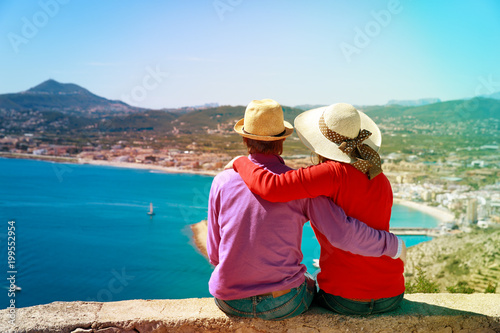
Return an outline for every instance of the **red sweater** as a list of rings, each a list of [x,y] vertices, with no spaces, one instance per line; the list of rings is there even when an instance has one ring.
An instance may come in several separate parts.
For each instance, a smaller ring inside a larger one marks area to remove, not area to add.
[[[343,208],[346,214],[359,220],[376,229],[388,231],[393,198],[390,184],[387,178],[383,173],[371,180],[364,174],[348,164],[331,161],[308,167],[289,171],[280,175],[276,175],[252,163],[247,157],[236,159],[233,165],[234,169],[239,173],[251,191],[269,201],[276,202],[284,202],[304,198],[310,198],[322,195],[328,196],[338,205]],[[395,260],[387,256],[377,257],[365,257],[341,250],[332,246],[320,232],[314,230],[321,247],[320,262],[321,271],[318,276],[318,282],[321,289],[328,293],[346,298],[367,299],[386,298],[396,296],[404,292],[403,262],[399,259]]]

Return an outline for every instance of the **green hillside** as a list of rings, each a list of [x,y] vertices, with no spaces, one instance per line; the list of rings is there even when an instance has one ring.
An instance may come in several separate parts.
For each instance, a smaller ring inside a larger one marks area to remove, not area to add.
[[[173,114],[162,111],[148,111],[143,113],[134,113],[129,115],[125,115],[112,117],[107,117],[104,122],[96,122],[100,131],[108,132],[109,131],[113,132],[132,131],[150,131],[166,133],[174,128],[172,123],[177,117]]]
[[[425,272],[428,279],[437,284],[441,292],[447,292],[448,288],[464,282],[476,292],[484,292],[488,287],[497,285],[500,280],[500,229],[496,228],[478,229],[470,233],[464,233],[448,236],[442,236],[414,246],[408,249],[408,262],[405,268],[406,282],[414,282],[420,268]],[[499,287],[496,292],[500,292]]]
[[[235,122],[244,117],[245,106],[221,106],[214,108],[196,110],[178,117],[178,122],[189,124],[194,128],[210,127],[212,128],[218,124],[230,122]],[[294,118],[299,114],[303,112],[303,110],[291,107],[283,106],[284,116],[285,120],[293,123]]]
[[[178,124],[183,123],[188,124],[194,131],[196,128],[200,129],[204,127],[208,127],[213,128],[220,124],[225,123],[229,121],[233,121],[235,122],[244,116],[245,106],[220,106],[216,108],[202,109],[193,111],[186,114],[181,115],[178,119]]]
[[[26,91],[18,93],[0,94],[0,109],[20,111],[32,110],[37,111],[60,111],[66,113],[80,114],[91,113],[103,113],[123,112],[127,113],[140,111],[140,108],[132,107],[123,102],[110,100],[96,95],[85,89],[75,84],[67,83],[60,83],[54,80],[48,80]]]
[[[232,131],[234,124],[244,116],[245,106],[224,106],[183,110],[149,110],[132,107],[120,101],[113,101],[100,97],[77,85],[49,80],[21,93],[0,95],[0,127],[3,135],[30,133],[43,133],[44,137],[57,138],[57,143],[80,141],[87,142],[87,138],[98,138],[110,144],[128,137],[133,141],[141,141],[145,136],[157,138],[155,146],[170,145],[177,147],[197,146],[200,150],[232,153],[241,151],[241,138]],[[398,105],[376,106],[364,106],[359,108],[369,114],[381,128],[383,139],[382,154],[399,153],[417,155],[426,161],[434,161],[455,151],[460,155],[460,149],[498,144],[500,133],[500,100],[484,98],[476,98],[468,100],[458,100],[410,107]],[[288,155],[309,155],[309,150],[303,146],[295,133],[287,140],[284,153]],[[283,106],[285,120],[293,124],[295,117],[307,109],[317,107],[311,104],[294,107]]]
[[[391,118],[411,117],[423,122],[429,123],[436,122],[458,122],[470,120],[481,120],[493,118],[500,119],[500,101],[495,99],[490,99],[477,97],[469,100],[456,100],[437,103],[414,107],[408,107],[395,105],[381,106],[372,106],[364,107],[362,110],[372,117],[381,120]]]

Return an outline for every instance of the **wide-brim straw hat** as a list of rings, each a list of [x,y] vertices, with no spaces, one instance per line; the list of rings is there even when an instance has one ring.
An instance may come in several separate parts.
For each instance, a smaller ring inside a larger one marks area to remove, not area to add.
[[[265,141],[272,141],[281,140],[289,136],[293,133],[293,127],[289,122],[285,121],[281,105],[272,99],[265,99],[261,100],[254,100],[247,105],[244,118],[238,121],[234,127],[234,130],[239,134],[244,137],[256,140]]]
[[[326,127],[330,130],[349,138],[356,138],[361,130],[365,129],[372,133],[370,137],[362,142],[366,144],[378,152],[381,145],[381,134],[380,130],[373,120],[364,113],[358,110],[351,105],[346,103],[339,103],[328,106],[314,109],[306,111],[295,118],[294,124],[298,135],[301,141],[312,151],[326,158],[340,162],[351,163],[356,161],[337,147],[340,145],[331,141],[324,135],[320,129],[320,117],[323,116]]]

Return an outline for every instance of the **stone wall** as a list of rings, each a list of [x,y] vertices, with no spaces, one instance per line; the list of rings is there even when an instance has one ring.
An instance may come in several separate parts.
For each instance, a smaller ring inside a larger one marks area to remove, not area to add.
[[[24,332],[112,333],[153,332],[235,332],[239,333],[272,332],[306,333],[311,332],[395,332],[486,333],[500,332],[500,294],[413,294],[406,295],[399,309],[389,314],[365,317],[337,315],[315,306],[305,314],[287,320],[275,322],[256,319],[245,319],[227,316],[218,309],[211,298],[171,300],[135,300],[105,303],[91,302],[56,302],[44,305],[15,309],[15,326],[10,325],[10,313],[9,309],[0,311],[0,332]]]

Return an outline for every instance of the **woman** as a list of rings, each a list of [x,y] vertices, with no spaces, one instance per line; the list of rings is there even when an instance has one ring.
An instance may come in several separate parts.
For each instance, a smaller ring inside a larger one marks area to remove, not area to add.
[[[329,197],[337,204],[345,210],[346,214],[362,221],[376,229],[388,231],[393,197],[391,187],[387,178],[382,172],[380,158],[377,152],[381,143],[381,133],[376,124],[367,116],[349,104],[339,103],[330,106],[307,111],[299,115],[295,120],[295,126],[300,139],[310,150],[318,155],[320,163],[309,167],[290,171],[280,175],[276,175],[259,167],[244,157],[237,159],[233,164],[234,169],[239,173],[251,191],[272,202],[284,202],[301,198],[308,198],[324,195]],[[320,232],[314,230],[321,247],[320,262],[321,271],[318,275],[317,280],[320,290],[318,296],[319,303],[329,309],[344,314],[373,314],[394,310],[402,300],[404,293],[403,261],[385,257],[365,257],[346,252],[332,246]]]

